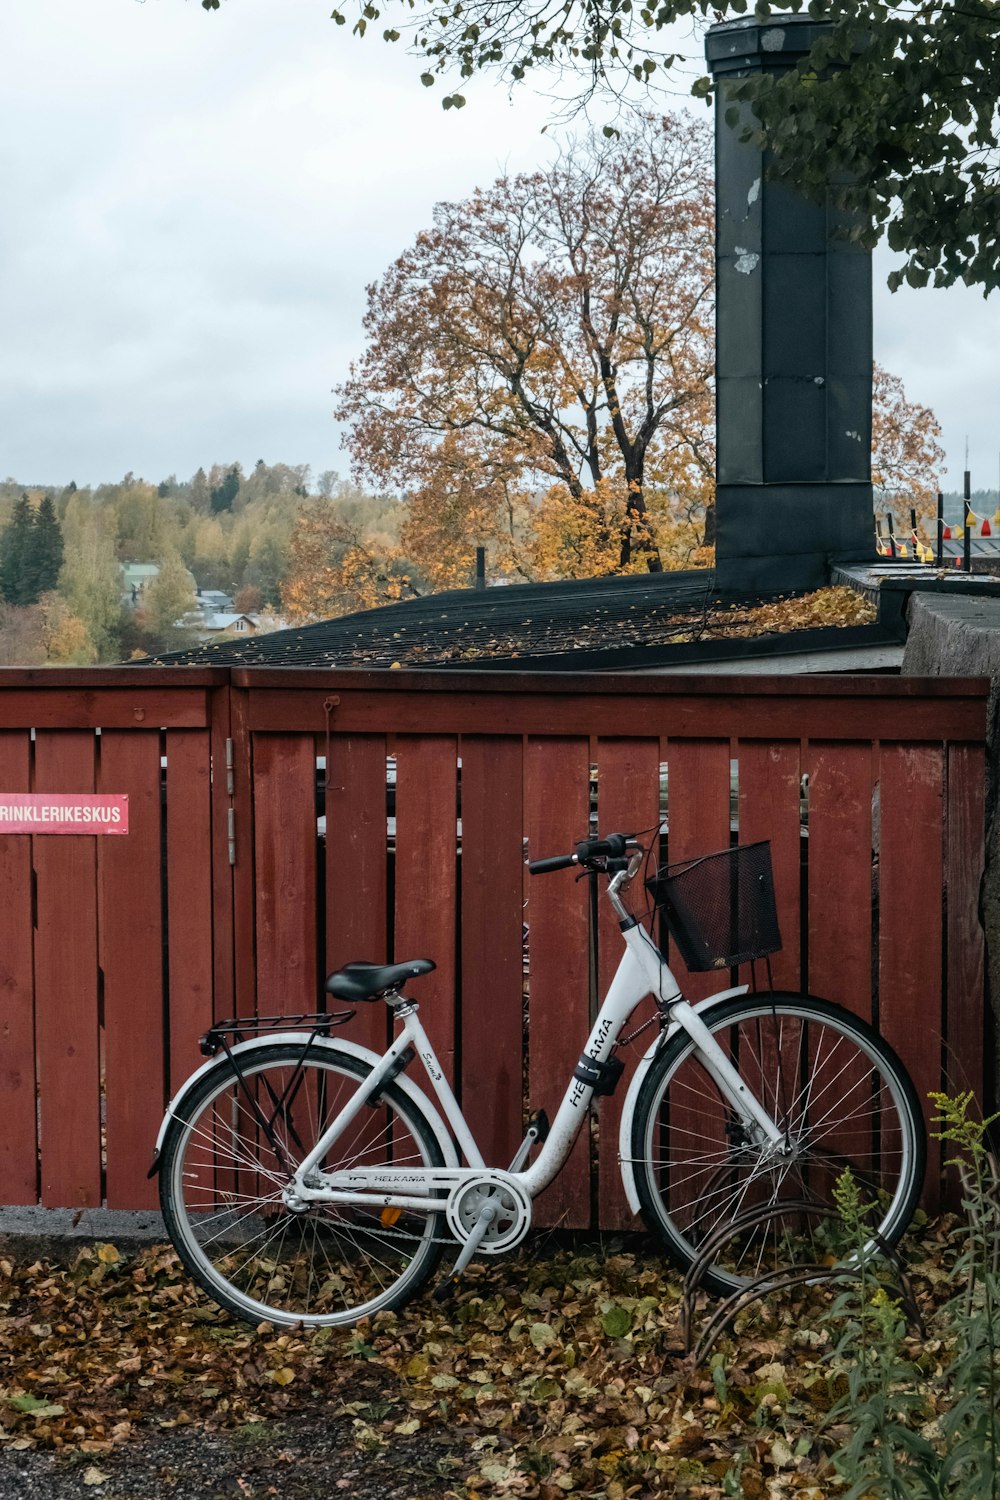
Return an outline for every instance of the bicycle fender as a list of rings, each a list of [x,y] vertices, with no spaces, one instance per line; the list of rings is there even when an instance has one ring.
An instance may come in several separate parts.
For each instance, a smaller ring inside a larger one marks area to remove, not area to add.
[[[428,1095],[401,1073],[394,1081],[394,1087],[398,1088],[423,1112],[440,1148],[446,1166],[460,1166],[454,1142],[440,1114]],[[218,1055],[206,1061],[185,1081],[168,1105],[156,1139],[150,1176],[157,1170],[164,1136],[171,1120],[191,1090],[220,1061]],[[314,1038],[314,1048],[322,1047],[348,1054],[375,1066],[380,1060],[381,1054],[345,1039]],[[267,1035],[267,1043],[291,1043],[303,1046],[311,1039],[312,1033],[292,1031]],[[231,1051],[236,1055],[260,1044],[259,1037],[232,1046]]]
[[[638,1063],[628,1088],[623,1105],[619,1133],[619,1163],[622,1180],[629,1206],[633,1214],[639,1215],[640,1207],[635,1180],[632,1153],[632,1134],[636,1104],[644,1080],[657,1054],[679,1029],[679,1023],[673,1022],[656,1039]],[[745,984],[715,994],[693,1005],[692,1009],[700,1015],[723,1001],[747,993],[749,986]]]

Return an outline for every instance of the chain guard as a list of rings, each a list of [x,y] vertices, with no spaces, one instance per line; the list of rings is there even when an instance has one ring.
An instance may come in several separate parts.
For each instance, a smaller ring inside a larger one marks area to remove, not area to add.
[[[446,1216],[450,1229],[457,1240],[464,1245],[479,1220],[480,1212],[485,1202],[495,1203],[497,1215],[487,1228],[478,1246],[478,1254],[499,1254],[516,1246],[525,1238],[531,1223],[531,1200],[521,1185],[511,1177],[500,1172],[484,1171],[473,1178],[464,1180],[453,1188],[447,1201]]]

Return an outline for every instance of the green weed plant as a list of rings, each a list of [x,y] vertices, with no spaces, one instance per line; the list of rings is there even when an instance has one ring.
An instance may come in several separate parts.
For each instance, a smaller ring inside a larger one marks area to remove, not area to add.
[[[910,1336],[900,1303],[880,1281],[871,1260],[860,1255],[854,1276],[832,1308],[844,1321],[837,1352],[846,1375],[848,1389],[829,1411],[828,1424],[842,1439],[831,1461],[844,1486],[844,1500],[1000,1500],[1000,1169],[989,1144],[989,1132],[1000,1116],[977,1120],[974,1096],[934,1093],[936,1137],[954,1152],[945,1162],[956,1170],[962,1189],[963,1220],[953,1235],[956,1253],[951,1272],[957,1289],[935,1314],[932,1332],[940,1341],[941,1354],[929,1362]],[[850,1171],[844,1171],[836,1188],[837,1203],[845,1228],[859,1248],[868,1240],[866,1205]]]

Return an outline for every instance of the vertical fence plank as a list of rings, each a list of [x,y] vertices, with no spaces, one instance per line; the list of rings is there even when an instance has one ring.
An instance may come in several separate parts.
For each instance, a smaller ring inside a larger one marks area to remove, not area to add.
[[[668,746],[667,860],[670,865],[730,848],[731,798],[731,748],[728,740],[670,739]],[[675,1135],[710,1143],[708,1150],[721,1153],[725,1142],[726,1119],[720,1104],[710,1110],[705,1101],[687,1108],[673,1107],[668,1127]],[[696,1001],[730,986],[730,971],[689,972],[672,937],[667,950],[672,971],[687,1000]],[[660,935],[661,949],[666,941],[665,923]],[[671,1195],[681,1190],[671,1183]]]
[[[727,849],[730,845],[730,745],[728,740],[683,739],[670,741],[668,748],[668,863],[672,864]],[[697,1001],[729,985],[728,972],[689,973],[672,941],[668,952],[670,965],[687,999]]]
[[[655,844],[659,813],[659,742],[655,740],[608,740],[598,741],[598,812],[600,833],[652,831],[646,834],[647,842]],[[644,1032],[632,1047],[619,1053],[627,1068],[614,1094],[599,1101],[598,1201],[600,1226],[607,1228],[632,1228],[635,1221],[623,1191],[618,1153],[618,1138],[622,1105],[635,1064],[658,1033],[654,1029]],[[605,895],[603,882],[599,904],[598,973],[600,997],[607,992],[624,950],[617,919]],[[639,875],[632,892],[632,904],[638,915],[644,910],[646,894]],[[627,1027],[632,1030],[656,1011],[650,1000]]]
[[[763,741],[749,740],[738,743],[739,805],[739,843],[744,844],[769,840],[782,945],[781,951],[771,957],[771,965],[775,987],[798,991],[802,986],[800,930],[801,918],[800,875],[802,842],[800,804],[801,754],[799,741]],[[749,964],[740,971],[740,982],[749,982]]]
[[[316,755],[313,736],[301,734],[258,734],[254,738],[254,834],[257,923],[257,1002],[260,1015],[313,1012],[318,1008],[316,852],[317,848]]]
[[[402,736],[397,739],[394,962],[423,957],[434,959],[436,971],[420,979],[413,992],[422,1005],[435,1050],[451,1084],[456,1084],[458,1033],[456,983],[457,919],[457,744],[454,736]]]
[[[463,1111],[487,1163],[507,1166],[523,1136],[522,1099],[523,963],[522,745],[519,738],[462,738],[461,808],[462,818],[461,885],[461,1092]]]
[[[581,1053],[589,1028],[588,961],[589,919],[586,885],[577,885],[570,870],[527,878],[529,940],[529,1035],[528,1102],[532,1108],[544,1108],[553,1118]],[[583,738],[528,739],[525,751],[525,825],[532,859],[570,852],[587,831],[589,795],[589,741]],[[590,1156],[588,1123],[586,1119],[562,1172],[535,1202],[535,1222],[546,1226],[587,1227],[590,1222]]]
[[[128,835],[97,839],[99,894],[99,959],[104,982],[106,1177],[106,1197],[109,1208],[153,1207],[156,1202],[156,1184],[148,1180],[149,1142],[155,1139],[163,1110],[164,1058],[161,869],[160,737],[158,732],[104,731],[100,741],[99,782],[102,793],[127,793],[129,812]]]
[[[99,1207],[102,1197],[100,1109],[96,862],[94,835],[45,835],[32,838],[37,887],[37,919],[35,943],[37,1050],[40,1103],[41,1195],[44,1205],[58,1207]],[[93,731],[39,731],[35,744],[35,790],[47,792],[93,792],[95,780]]]
[[[945,1089],[952,1093],[971,1089],[985,1110],[987,1105],[983,1064],[985,1033],[982,998],[984,993],[984,932],[978,915],[980,888],[985,858],[985,792],[986,770],[983,748],[978,745],[951,745],[947,751],[947,812],[945,870],[947,914],[947,989]]]
[[[228,685],[216,685],[207,694],[208,768],[208,854],[198,853],[211,873],[211,959],[210,984],[213,1019],[224,1019],[239,1015],[236,930],[236,863],[238,859],[239,837],[230,852],[230,813],[243,802],[245,815],[241,827],[237,816],[231,831],[245,834],[247,854],[252,854],[249,767],[243,776],[237,761],[247,749],[247,737],[240,744],[233,723],[235,702],[245,703],[246,695],[231,691]],[[247,938],[249,965],[253,964],[252,894],[248,892],[246,905],[251,918]],[[246,1012],[253,1013],[252,1000]]]
[[[0,997],[0,1117],[4,1123],[0,1136],[0,1202],[11,1204],[34,1204],[38,1194],[35,1083],[35,1030],[34,1009],[31,838],[25,833],[0,837]],[[0,790],[7,794],[29,790],[30,744],[27,730],[0,733]]]
[[[873,750],[870,743],[839,743],[814,741],[809,745],[808,900],[808,988],[814,994],[838,1002],[867,1021],[872,1021],[872,905],[873,887],[872,834]]]
[[[879,759],[879,971],[878,1022],[880,1031],[900,1056],[926,1110],[928,1093],[940,1088],[943,1044],[942,963],[942,919],[944,751],[938,745],[901,745],[882,742]],[[937,1202],[941,1144],[931,1136],[928,1140],[927,1202]],[[919,881],[913,879],[914,870],[922,872]]]
[[[168,974],[169,990],[169,1087],[171,1095],[202,1060],[197,1041],[217,1018],[214,1011],[213,992],[215,926],[213,894],[214,879],[211,828],[211,763],[208,731],[169,731],[166,736],[166,846]],[[227,945],[221,931],[217,938],[224,951]]]
[[[212,791],[213,904],[230,915],[224,931],[216,933],[214,1015],[217,1020],[257,1014],[257,966],[255,832],[254,737],[250,729],[250,696],[247,691],[231,689],[227,724],[220,708],[214,713],[212,727],[213,778]],[[221,773],[227,759],[232,760],[232,796]]]
[[[326,798],[325,882],[326,900],[326,964],[328,973],[350,961],[386,962],[389,958],[387,920],[387,769],[385,735],[333,735],[330,740]],[[383,1050],[387,1034],[387,1015],[382,1003],[361,1006],[344,1033],[360,1044]]]

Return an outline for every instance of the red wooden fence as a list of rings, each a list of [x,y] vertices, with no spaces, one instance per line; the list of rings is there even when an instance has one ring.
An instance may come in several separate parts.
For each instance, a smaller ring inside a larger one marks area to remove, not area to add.
[[[583,1045],[596,982],[603,988],[617,961],[615,925],[602,913],[593,934],[586,886],[567,873],[528,881],[523,858],[567,851],[596,818],[602,830],[668,827],[662,855],[674,860],[762,837],[771,839],[784,946],[774,965],[777,983],[829,996],[876,1022],[901,1053],[922,1092],[941,1086],[983,1088],[983,954],[977,907],[982,864],[986,682],[946,679],[601,677],[136,668],[0,674],[0,790],[128,792],[131,822],[127,838],[0,836],[0,1202],[142,1208],[155,1200],[145,1174],[165,1096],[198,1061],[197,1037],[215,1017],[315,1009],[325,971],[351,958],[434,957],[438,969],[419,984],[424,1016],[489,1160],[507,1162],[520,1138],[526,1106],[553,1109]],[[538,1206],[540,1223],[629,1225],[614,1158],[622,1085]],[[373,1005],[352,1020],[347,1034],[376,1045],[385,1041],[386,1013]],[[689,994],[706,993],[704,976],[691,976]]]
[[[196,1039],[217,1006],[231,1004],[231,874],[215,854],[210,778],[214,758],[224,760],[229,721],[228,679],[217,671],[0,671],[0,791],[128,793],[130,833],[121,839],[12,834],[0,838],[0,1119],[0,1202],[57,1206],[141,1206],[152,1201],[147,1176],[150,1134],[156,1131],[167,1080],[179,1081],[198,1060]],[[214,822],[225,829],[225,806],[220,802]]]

